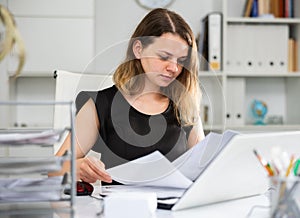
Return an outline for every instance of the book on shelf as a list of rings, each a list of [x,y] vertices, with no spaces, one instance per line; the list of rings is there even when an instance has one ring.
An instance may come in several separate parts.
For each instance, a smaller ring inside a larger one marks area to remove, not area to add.
[[[270,2],[270,11],[274,16],[275,17],[284,17],[284,1],[282,0],[274,0]]]
[[[295,71],[299,71],[298,61],[299,59],[297,58],[299,58],[298,54],[299,56],[298,49],[298,41],[295,41],[294,44],[294,69]]]
[[[283,0],[284,2],[284,17],[289,18],[294,17],[294,0]]]
[[[270,14],[270,1],[268,0],[258,0],[258,5],[257,3],[258,9],[258,15],[259,17],[264,16]]]
[[[222,66],[222,14],[219,12],[213,12],[206,15],[202,20],[202,31],[200,35],[199,44],[198,49],[200,57],[200,70],[207,71],[217,71],[221,70]]]
[[[258,17],[258,0],[253,0],[250,14],[250,17]]]
[[[294,72],[298,71],[298,50],[297,41],[295,39],[291,38],[288,41],[288,72]]]
[[[244,14],[243,12],[244,17],[266,17],[264,16],[283,18],[290,18],[294,17],[294,9],[295,3],[294,5],[294,0],[247,0],[245,1]]]
[[[247,0],[245,6],[244,13],[244,17],[250,17],[253,3],[253,0]]]

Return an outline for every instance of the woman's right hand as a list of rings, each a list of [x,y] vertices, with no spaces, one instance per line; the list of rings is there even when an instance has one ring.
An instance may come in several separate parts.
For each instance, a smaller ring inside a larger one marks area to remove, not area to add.
[[[112,179],[110,175],[106,172],[104,163],[100,160],[94,157],[91,156],[78,159],[77,160],[76,165],[77,163],[77,178],[89,183],[93,183],[97,181],[98,180],[110,183],[112,182]]]

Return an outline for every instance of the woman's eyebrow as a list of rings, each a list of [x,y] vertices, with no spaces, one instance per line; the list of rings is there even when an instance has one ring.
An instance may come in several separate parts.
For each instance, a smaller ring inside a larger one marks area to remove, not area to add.
[[[164,50],[158,50],[158,52],[161,52],[166,54],[170,56],[173,56],[173,54]]]
[[[175,56],[171,53],[163,50],[159,50],[157,51],[162,52],[170,56]],[[187,58],[188,56],[189,55],[185,55],[177,58],[180,59]]]

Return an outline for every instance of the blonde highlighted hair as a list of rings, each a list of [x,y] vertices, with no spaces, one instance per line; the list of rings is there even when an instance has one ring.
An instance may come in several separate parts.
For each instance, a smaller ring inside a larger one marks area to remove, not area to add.
[[[140,60],[135,58],[133,51],[133,43],[137,40],[141,41],[144,48],[154,42],[155,38],[160,36],[165,33],[171,33],[176,34],[186,41],[189,47],[188,58],[182,69],[182,71],[178,77],[167,87],[161,88],[161,91],[172,100],[174,104],[175,114],[179,123],[182,125],[195,125],[199,120],[201,93],[199,86],[198,75],[198,62],[197,47],[193,33],[191,29],[181,16],[174,12],[167,9],[158,8],[151,11],[147,14],[137,27],[130,39],[125,60],[116,70],[113,77],[116,86],[124,92],[130,94],[136,94],[143,90],[143,84],[142,77],[137,76],[145,73],[141,64]]]

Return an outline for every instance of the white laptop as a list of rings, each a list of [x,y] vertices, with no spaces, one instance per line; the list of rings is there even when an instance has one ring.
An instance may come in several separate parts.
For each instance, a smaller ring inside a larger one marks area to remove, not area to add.
[[[269,187],[268,177],[266,171],[262,166],[254,154],[253,149],[255,149],[266,159],[271,160],[271,147],[278,147],[290,154],[294,154],[296,158],[300,156],[300,132],[293,132],[256,133],[235,135],[219,154],[207,167],[190,187],[174,205],[161,203],[159,205],[160,208],[170,209],[174,211],[219,202],[246,197],[265,193]]]

